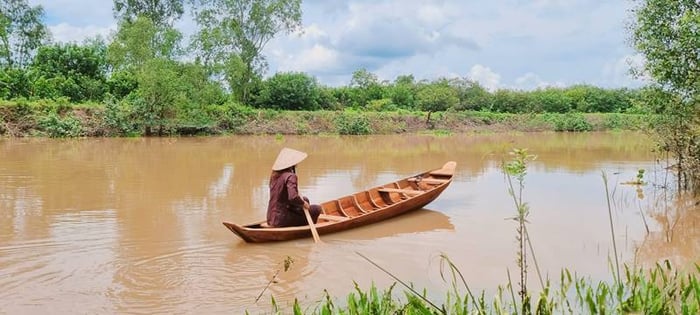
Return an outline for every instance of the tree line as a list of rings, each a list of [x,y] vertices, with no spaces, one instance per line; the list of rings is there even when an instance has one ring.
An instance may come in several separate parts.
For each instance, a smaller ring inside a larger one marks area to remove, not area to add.
[[[44,13],[40,6],[30,6],[26,0],[14,0],[0,4],[0,99],[67,99],[70,103],[104,102],[107,97],[133,104],[145,115],[161,116],[170,111],[231,101],[255,107],[288,110],[342,109],[393,110],[400,109],[434,111],[455,110],[483,110],[514,113],[535,112],[618,112],[631,109],[637,91],[625,89],[606,89],[585,85],[562,88],[546,88],[533,91],[507,90],[488,91],[477,82],[464,78],[443,78],[431,81],[418,81],[411,75],[398,76],[394,81],[381,81],[372,73],[364,69],[355,70],[348,86],[330,87],[319,84],[315,78],[305,73],[294,72],[280,73],[264,78],[268,65],[261,51],[267,42],[278,34],[293,32],[301,28],[301,0],[254,0],[240,1],[206,0],[172,0],[155,2],[143,0],[114,0],[114,13],[119,22],[118,30],[107,39],[96,38],[80,43],[53,43],[43,19]],[[187,44],[173,23],[182,17],[187,5],[191,7],[200,29]]]

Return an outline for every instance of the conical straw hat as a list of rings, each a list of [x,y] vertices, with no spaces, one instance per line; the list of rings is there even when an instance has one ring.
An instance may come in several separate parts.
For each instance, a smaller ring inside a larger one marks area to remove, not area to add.
[[[308,155],[303,152],[288,148],[283,148],[278,155],[276,160],[273,165],[272,170],[275,171],[280,171],[298,164],[304,160]]]

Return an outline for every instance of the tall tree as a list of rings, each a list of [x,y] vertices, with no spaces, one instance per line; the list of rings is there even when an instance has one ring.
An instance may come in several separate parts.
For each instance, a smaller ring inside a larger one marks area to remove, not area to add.
[[[116,69],[133,70],[139,69],[148,61],[155,58],[174,59],[181,53],[179,46],[182,38],[182,34],[173,28],[168,26],[163,26],[156,24],[149,18],[145,16],[141,16],[133,21],[122,21],[119,28],[107,50],[107,56],[108,60]]]
[[[262,51],[267,43],[278,34],[295,32],[301,28],[301,0],[192,0],[195,2],[196,18],[201,30],[195,37],[194,45],[199,55],[206,64],[214,66],[215,71],[223,74],[231,90],[238,100],[246,103],[250,101],[251,93],[254,84],[259,81],[268,66]]]
[[[23,68],[30,62],[33,55],[38,48],[50,39],[50,34],[47,28],[42,21],[45,12],[41,6],[30,6],[26,0],[5,0],[0,3],[0,67],[5,68]]]
[[[633,11],[635,19],[632,25],[632,41],[635,48],[646,57],[646,63],[644,69],[653,79],[667,89],[675,91],[687,99],[694,98],[700,93],[700,2],[696,0],[637,0],[637,5]]]
[[[430,120],[432,112],[444,111],[455,106],[459,103],[459,98],[456,90],[449,86],[448,81],[444,79],[440,79],[440,80],[424,86],[417,92],[417,98],[418,106],[423,110],[428,112],[426,123],[430,128],[434,127]]]
[[[630,27],[632,43],[639,52],[644,55],[646,62],[641,72],[656,82],[662,93],[652,93],[647,102],[661,104],[661,118],[654,127],[660,140],[660,147],[674,155],[677,162],[678,187],[700,191],[700,3],[696,0],[637,0],[633,12],[634,19]],[[660,98],[664,102],[657,102]]]
[[[353,106],[360,107],[365,107],[370,101],[382,99],[384,91],[376,75],[364,68],[362,68],[353,72],[350,84],[353,94]]]
[[[168,122],[176,115],[177,107],[184,97],[178,71],[178,64],[175,60],[179,53],[178,45],[181,39],[181,33],[169,26],[157,25],[146,16],[139,16],[133,21],[122,21],[118,31],[107,51],[107,58],[117,71],[124,71],[132,74],[138,85],[136,92],[137,99],[134,103],[134,110],[138,117],[138,122],[143,126],[145,135],[149,136],[153,133],[153,129],[157,128],[158,134],[162,135]]]
[[[146,16],[154,23],[160,26],[171,25],[183,15],[184,11],[184,0],[114,0],[114,12],[115,18],[124,21],[134,21],[139,16]]]

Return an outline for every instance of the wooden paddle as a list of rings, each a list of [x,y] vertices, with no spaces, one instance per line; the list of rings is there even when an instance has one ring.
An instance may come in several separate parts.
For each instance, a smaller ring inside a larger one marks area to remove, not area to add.
[[[303,207],[306,218],[311,230],[315,243],[317,243],[321,242],[320,238],[317,231],[309,212],[309,205],[308,207],[306,202]]]

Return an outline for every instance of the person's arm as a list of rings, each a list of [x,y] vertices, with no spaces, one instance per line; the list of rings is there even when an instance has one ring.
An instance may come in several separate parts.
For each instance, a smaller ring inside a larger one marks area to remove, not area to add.
[[[288,196],[288,200],[290,204],[296,206],[289,208],[295,210],[299,208],[303,207],[306,202],[298,192],[298,186],[297,182],[298,180],[296,174],[291,174],[288,178],[286,182]]]

